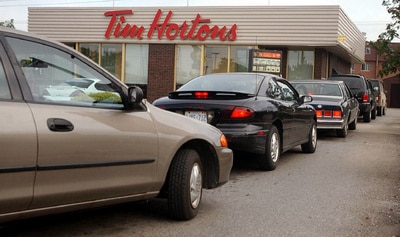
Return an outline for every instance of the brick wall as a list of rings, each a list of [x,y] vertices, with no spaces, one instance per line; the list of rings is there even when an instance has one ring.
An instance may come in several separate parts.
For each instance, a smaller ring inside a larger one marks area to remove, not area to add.
[[[171,44],[149,44],[149,55],[148,76],[147,99],[150,103],[159,97],[166,96],[168,92],[174,90],[174,73],[175,51],[175,45]]]
[[[314,62],[315,60],[314,71],[314,79],[319,79],[324,78],[326,79],[328,77],[327,72],[327,60],[328,54],[325,50],[316,48],[315,51],[315,57]]]

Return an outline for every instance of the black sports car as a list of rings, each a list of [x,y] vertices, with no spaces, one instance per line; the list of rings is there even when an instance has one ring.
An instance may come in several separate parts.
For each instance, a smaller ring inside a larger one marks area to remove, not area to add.
[[[337,136],[340,137],[347,137],[348,129],[355,130],[356,128],[359,108],[359,104],[356,98],[352,94],[347,85],[342,81],[311,80],[295,80],[290,82],[296,89],[300,95],[312,95],[313,101],[309,103],[316,109],[317,119],[317,129],[323,129],[336,130]]]
[[[176,91],[168,93],[168,97],[163,97],[153,102],[155,106],[187,116],[210,124],[220,129],[228,139],[230,148],[235,151],[243,151],[257,154],[259,167],[264,170],[273,170],[277,166],[281,153],[301,144],[302,152],[313,153],[317,145],[316,113],[313,107],[305,102],[313,101],[311,96],[300,96],[288,81],[272,74],[250,73],[222,73],[220,74],[209,74],[195,78],[185,84]]]
[[[168,96],[156,100],[153,104],[161,108],[181,114],[210,124],[220,129],[228,139],[230,148],[235,151],[243,151],[258,154],[259,168],[266,170],[272,170],[276,168],[281,153],[301,144],[302,152],[313,153],[317,145],[317,134],[315,110],[312,106],[305,103],[313,100],[310,96],[299,96],[297,92],[287,80],[271,74],[251,73],[222,73],[220,74],[210,74],[198,77],[190,81],[174,92],[170,92]]]

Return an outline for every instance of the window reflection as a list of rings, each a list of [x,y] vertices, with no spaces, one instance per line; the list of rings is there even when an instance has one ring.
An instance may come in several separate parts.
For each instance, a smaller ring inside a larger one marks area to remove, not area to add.
[[[2,67],[2,63],[0,60],[0,98],[3,99],[11,99],[11,96],[8,83],[6,77],[3,66]]]
[[[73,57],[69,54],[57,48],[46,45],[24,40],[9,37],[7,40],[11,47],[16,57],[28,83],[34,100],[49,103],[60,103],[72,105],[114,108],[123,108],[118,86],[82,61],[77,57]]]
[[[176,56],[177,54],[176,61],[176,83],[178,88],[185,83],[190,80],[200,75],[201,55],[201,46],[197,45],[178,45],[176,49],[177,51]]]

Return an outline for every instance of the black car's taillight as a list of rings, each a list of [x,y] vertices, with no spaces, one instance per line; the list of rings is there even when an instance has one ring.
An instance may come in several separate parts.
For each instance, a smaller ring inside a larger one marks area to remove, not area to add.
[[[369,97],[367,93],[364,93],[362,99],[363,97],[363,102],[368,102],[369,101]]]
[[[340,110],[316,110],[316,116],[319,118],[337,118],[335,119],[339,118],[339,120],[342,116],[342,111]]]
[[[195,94],[194,95],[196,99],[207,99],[209,97],[209,93],[208,92],[204,92],[198,91],[193,93]]]
[[[230,118],[234,119],[238,119],[249,118],[253,116],[254,114],[254,110],[250,108],[246,107],[235,107],[232,112],[230,116]]]

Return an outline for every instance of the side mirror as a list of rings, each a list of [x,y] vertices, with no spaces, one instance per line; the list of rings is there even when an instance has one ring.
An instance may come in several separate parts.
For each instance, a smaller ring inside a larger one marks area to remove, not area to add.
[[[135,105],[137,105],[141,103],[144,97],[143,92],[141,88],[136,86],[132,86],[134,87],[129,87],[128,94],[129,98],[129,102]]]
[[[308,103],[313,101],[313,98],[312,97],[307,95],[303,95],[302,97],[301,95],[301,102],[304,103]]]

